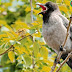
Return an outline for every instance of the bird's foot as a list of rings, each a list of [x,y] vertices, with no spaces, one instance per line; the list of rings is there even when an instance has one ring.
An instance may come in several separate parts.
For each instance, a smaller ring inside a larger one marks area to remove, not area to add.
[[[59,64],[60,64],[60,61],[57,62],[57,57],[54,62],[54,63]]]
[[[63,47],[64,46],[60,45],[60,51],[64,51]]]

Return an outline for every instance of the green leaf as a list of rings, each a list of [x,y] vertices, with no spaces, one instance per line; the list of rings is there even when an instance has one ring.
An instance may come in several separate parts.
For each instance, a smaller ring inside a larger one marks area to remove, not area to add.
[[[24,55],[24,57],[25,67],[29,67],[31,65],[32,61],[30,56]]]
[[[34,56],[37,57],[37,53],[38,55],[40,45],[36,42],[34,42],[33,48],[34,52]]]
[[[48,49],[46,47],[42,46],[42,49],[41,47],[40,52],[43,58],[47,59],[48,55]]]

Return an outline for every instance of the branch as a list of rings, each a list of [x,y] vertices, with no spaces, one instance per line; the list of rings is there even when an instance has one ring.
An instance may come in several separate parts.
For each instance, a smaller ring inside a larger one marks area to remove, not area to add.
[[[33,22],[33,9],[32,4],[32,0],[30,0],[31,12],[31,22]]]
[[[56,65],[59,61],[61,56],[63,53],[63,51],[60,51],[57,57],[56,63],[55,61],[52,68],[51,67],[51,72],[53,72],[55,69]],[[70,19],[69,24],[67,28],[67,32],[65,40],[62,45],[63,47],[63,49],[65,45],[69,34],[68,33],[69,29],[72,19],[72,17],[70,17]]]
[[[59,71],[61,68],[68,60],[72,55],[72,51],[71,51],[66,58],[61,64],[59,68],[58,68],[56,72],[60,72]]]
[[[8,52],[8,50],[10,50],[13,46],[12,44],[9,49],[8,49],[4,52],[1,54],[0,55],[0,56]]]
[[[57,57],[56,63],[55,61],[53,65],[53,67],[52,65],[51,72],[53,72],[54,71],[57,63],[58,63],[63,52],[60,51]]]
[[[30,35],[26,36],[25,36],[18,40],[19,41],[20,41],[27,37],[32,36]]]
[[[31,12],[31,24],[33,21],[33,9],[32,4],[32,0],[30,0]],[[32,53],[33,58],[32,59],[33,69],[36,67],[35,66],[34,60],[35,62],[34,57],[34,50]],[[33,42],[34,42],[32,35],[31,37]],[[33,70],[31,71],[34,72],[34,70]]]

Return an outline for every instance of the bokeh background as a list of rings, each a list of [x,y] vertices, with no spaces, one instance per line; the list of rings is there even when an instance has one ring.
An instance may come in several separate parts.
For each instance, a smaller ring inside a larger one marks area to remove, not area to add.
[[[49,0],[0,0],[0,72],[48,72],[50,71],[53,64],[55,57],[56,59],[57,54],[48,46],[46,44],[43,38],[42,33],[42,15],[38,15],[38,14],[41,10],[41,8],[37,5],[35,4],[39,2],[44,4],[45,3],[49,1]],[[57,5],[58,5],[61,12],[61,13],[69,19],[70,16],[72,11],[72,6],[70,4],[71,0],[50,0],[51,1],[57,3]],[[71,72],[71,69],[66,65],[68,64],[64,64],[61,70],[59,71],[62,72]],[[61,64],[57,64],[57,66],[55,70],[56,72],[56,70],[60,65]],[[62,62],[63,60],[61,59],[60,61]]]

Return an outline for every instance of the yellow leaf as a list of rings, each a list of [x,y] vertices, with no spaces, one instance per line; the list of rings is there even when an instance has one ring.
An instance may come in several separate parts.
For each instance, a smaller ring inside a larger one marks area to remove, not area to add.
[[[15,32],[11,30],[11,32],[17,39],[18,36]]]
[[[17,59],[18,61],[20,58],[20,56],[18,56]]]
[[[13,39],[11,38],[3,38],[2,42],[3,41],[6,41],[8,42]],[[14,39],[15,41],[15,38]]]
[[[33,12],[34,10],[34,13],[38,14],[40,11],[39,10],[35,10],[34,8]]]
[[[38,52],[37,57],[41,57],[41,54],[39,53]]]
[[[51,68],[47,66],[43,66],[42,71],[43,72],[43,71],[46,72],[50,72],[51,70]]]
[[[68,10],[66,6],[62,5],[63,6],[59,6],[59,9],[67,14]]]
[[[46,59],[42,60],[50,66],[54,65],[53,64],[53,62],[49,60]]]
[[[9,37],[5,34],[1,34],[0,37],[0,38],[5,37]]]
[[[5,3],[4,5],[7,7],[12,5],[12,3]]]
[[[6,21],[2,20],[0,20],[0,26],[1,24],[6,25]]]
[[[38,23],[34,22],[35,23],[30,23],[33,25],[38,25]]]
[[[8,56],[11,61],[11,62],[15,62],[15,55],[13,51],[9,51],[11,52],[8,52]]]
[[[31,11],[31,7],[27,6],[25,10],[25,11],[29,12],[27,11]]]
[[[64,0],[64,3],[68,6],[70,6],[70,1],[66,0]]]
[[[21,28],[25,28],[29,29],[29,26],[25,23],[19,20],[18,19],[15,23],[16,26],[20,28],[21,26]]]
[[[69,12],[72,13],[72,7],[70,5],[70,9]]]
[[[56,0],[57,3],[61,3],[63,1],[61,0]]]
[[[3,8],[1,8],[1,12],[5,11],[5,9]]]
[[[14,38],[13,34],[11,32],[7,31],[8,32],[5,32],[9,38]]]
[[[21,54],[24,52],[18,47],[15,47],[15,49],[17,49],[20,55]]]
[[[15,47],[15,49],[17,49],[20,54],[26,53],[27,54],[28,54],[28,50],[27,52],[26,49],[24,47],[18,48],[20,47]]]
[[[41,33],[39,32],[34,34],[33,35],[37,37],[41,37]]]
[[[26,32],[26,36],[29,36],[31,34],[27,33]]]
[[[45,4],[47,1],[48,0],[45,0],[41,1],[41,3]]]
[[[42,28],[42,25],[39,25],[39,28]]]
[[[37,42],[41,45],[45,45],[45,43],[43,42],[39,42],[41,41]]]
[[[27,54],[28,54],[28,53],[24,47],[21,48],[22,52],[23,52]]]

